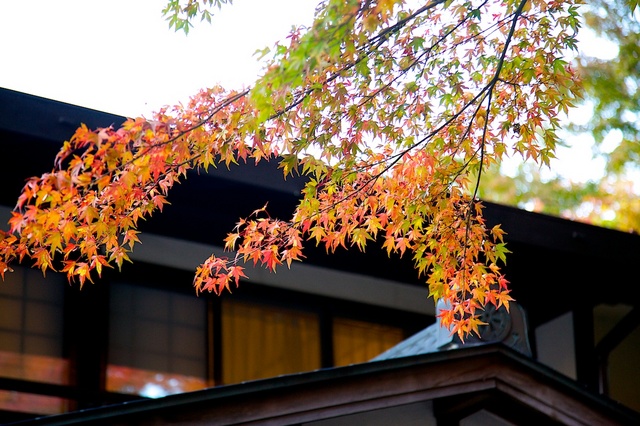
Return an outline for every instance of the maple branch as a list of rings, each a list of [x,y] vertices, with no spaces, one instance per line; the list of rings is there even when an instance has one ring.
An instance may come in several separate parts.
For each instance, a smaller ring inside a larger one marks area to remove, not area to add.
[[[374,36],[369,39],[366,44],[362,45],[363,53],[355,60],[346,64],[323,81],[323,85],[329,83],[335,80],[343,73],[351,69],[382,46],[393,34],[399,31],[412,20],[437,6],[446,2],[446,0],[436,0],[420,8],[405,18],[398,21],[394,24],[380,31]],[[313,92],[322,89],[316,88],[302,89],[301,93],[293,96],[297,99],[286,107],[272,115],[269,120],[276,118],[288,112],[303,102],[305,98]]]
[[[492,84],[490,83],[460,110],[438,128],[413,145],[387,159],[365,165],[355,169],[350,173],[354,174],[388,161],[392,160],[388,165],[378,176],[380,176],[386,172],[402,158],[405,154],[433,137],[460,117],[465,110],[482,96],[489,88]],[[401,68],[399,73],[389,82],[379,87],[372,93],[363,97],[362,101],[357,106],[361,106],[374,98],[384,90],[389,87],[412,68],[426,56],[430,56],[434,49],[447,38],[457,29],[470,19],[471,14],[469,14],[452,27],[435,42],[426,49],[411,63],[404,68]],[[449,50],[466,43],[480,36],[484,33],[508,20],[506,16],[504,19],[477,33],[451,46]],[[412,19],[430,8],[434,7],[442,2],[438,1],[424,7],[404,20],[399,21],[405,24]],[[473,10],[477,11],[489,1],[485,0],[481,5]],[[381,42],[387,41],[389,37],[380,37]],[[346,113],[342,112],[341,117],[335,117],[336,120],[344,117]],[[466,133],[466,135],[471,130],[471,123]],[[438,55],[444,54],[446,50],[438,53]],[[386,30],[381,33],[390,35]],[[371,54],[372,49],[365,55]],[[401,26],[395,29],[397,30],[401,29]],[[379,44],[376,48],[380,48]]]
[[[119,129],[78,130],[59,155],[56,174],[47,174],[26,184],[11,222],[12,234],[0,233],[0,275],[15,256],[31,258],[44,270],[52,267],[50,257],[64,255],[66,276],[81,280],[107,263],[120,265],[136,242],[137,221],[162,208],[168,191],[195,169],[247,160],[277,157],[286,177],[295,171],[309,178],[292,218],[286,222],[269,216],[265,207],[242,219],[225,240],[225,248],[237,250],[234,259],[210,257],[196,270],[195,289],[222,291],[243,276],[240,259],[274,270],[278,265],[300,259],[303,241],[315,241],[331,252],[351,244],[363,251],[368,241],[384,238],[383,249],[401,255],[410,250],[419,275],[428,274],[429,296],[452,301],[452,312],[441,322],[459,333],[477,331],[476,309],[497,298],[490,286],[503,279],[497,264],[504,256],[500,228],[487,231],[477,198],[482,178],[486,178],[485,162],[502,160],[510,125],[528,116],[513,149],[536,157],[542,144],[535,141],[537,127],[548,118],[554,131],[558,106],[566,108],[563,89],[572,90],[571,71],[563,75],[549,64],[562,46],[553,39],[554,29],[535,15],[522,19],[526,0],[473,2],[434,0],[413,11],[405,2],[342,2],[330,0],[306,33],[300,28],[291,31],[289,46],[280,45],[266,72],[253,89],[230,93],[216,86],[193,97],[187,107],[162,108],[155,121],[129,118]],[[478,161],[480,170],[474,183],[466,179]],[[534,101],[523,99],[528,94],[547,98],[530,108]],[[545,149],[552,150],[555,137],[546,133]],[[502,72],[515,76],[513,82],[505,82]],[[322,150],[318,158],[310,152],[315,148]],[[548,9],[534,2],[542,14]]]
[[[369,41],[374,44],[376,39],[381,39],[390,37],[391,34],[396,32],[403,28],[408,22],[416,18],[420,15],[432,9],[441,4],[445,3],[448,0],[436,0],[416,10],[415,12],[400,20],[393,25],[382,30],[375,36]]]
[[[211,122],[212,118],[219,112],[230,105],[248,95],[251,89],[244,89],[246,90],[236,93],[236,94],[226,98],[218,105],[209,112],[207,116],[200,121],[185,130],[178,130],[178,133],[170,138],[166,141],[159,143],[150,145],[138,155],[140,156],[145,155],[151,151],[151,149],[168,145],[174,142],[206,124]],[[133,161],[133,158],[129,163],[130,165]]]
[[[486,98],[488,103],[485,121],[483,127],[483,131],[481,139],[480,154],[480,165],[474,192],[469,201],[466,211],[465,243],[463,246],[462,258],[466,257],[466,253],[470,236],[471,218],[472,206],[475,202],[476,197],[482,174],[485,150],[486,137],[488,126],[490,119],[492,98],[495,85],[498,81],[506,57],[506,53],[514,33],[518,18],[522,12],[524,6],[528,0],[521,0],[518,8],[514,13],[511,27],[505,41],[494,76],[485,88],[487,92]],[[463,286],[461,291],[460,300],[465,301],[467,297],[466,287]],[[475,117],[482,103],[480,103],[473,116]],[[462,273],[465,274],[467,270],[463,270]]]

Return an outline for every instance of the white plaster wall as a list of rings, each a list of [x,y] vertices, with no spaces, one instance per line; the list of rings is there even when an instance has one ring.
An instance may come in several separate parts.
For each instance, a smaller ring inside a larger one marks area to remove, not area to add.
[[[573,330],[573,319],[572,312],[568,312],[540,326],[535,329],[535,335],[537,355],[537,360],[542,363],[573,379],[577,378],[576,367],[575,352]]]

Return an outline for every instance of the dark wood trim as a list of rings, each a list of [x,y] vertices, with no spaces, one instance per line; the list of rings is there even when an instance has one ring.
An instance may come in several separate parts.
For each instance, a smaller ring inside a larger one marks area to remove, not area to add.
[[[319,315],[320,336],[321,364],[321,368],[329,368],[335,366],[334,353],[333,324],[334,316],[329,314],[325,309]]]
[[[640,325],[640,308],[634,307],[631,311],[624,316],[598,343],[595,348],[595,352],[598,364],[599,380],[599,392],[605,395],[609,395],[608,382],[608,359],[611,352],[632,332]]]
[[[598,369],[595,349],[594,334],[594,321],[593,308],[591,304],[582,303],[574,308],[572,317],[573,323],[574,348],[577,380],[592,391],[597,392],[599,387]]]
[[[90,391],[85,388],[78,386],[63,385],[0,377],[0,390],[48,396],[65,399],[71,402],[76,401],[100,401],[102,405],[126,402],[136,400],[147,399],[138,395],[132,395],[101,391]]]
[[[209,366],[208,376],[212,381],[212,385],[217,386],[223,384],[222,365],[222,321],[221,304],[219,298],[208,298],[208,316],[209,320],[207,326],[209,348],[207,357]]]
[[[89,397],[93,395],[100,395],[106,389],[106,371],[108,351],[109,315],[109,287],[106,282],[99,285],[85,284],[81,291],[78,286],[67,286],[65,293],[65,307],[64,330],[65,352],[70,362],[70,383],[79,390],[79,398],[75,400],[78,410],[103,405],[104,401]]]

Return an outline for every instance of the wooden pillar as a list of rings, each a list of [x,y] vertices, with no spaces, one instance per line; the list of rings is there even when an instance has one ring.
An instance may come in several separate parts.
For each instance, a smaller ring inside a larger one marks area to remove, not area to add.
[[[577,380],[591,390],[598,393],[599,385],[599,375],[594,338],[594,321],[593,308],[590,303],[583,302],[576,305],[573,311],[574,342],[576,362],[576,370]]]

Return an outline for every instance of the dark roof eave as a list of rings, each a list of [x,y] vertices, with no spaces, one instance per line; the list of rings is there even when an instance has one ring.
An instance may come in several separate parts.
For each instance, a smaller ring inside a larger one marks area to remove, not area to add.
[[[60,145],[71,137],[80,124],[84,124],[91,128],[118,126],[125,122],[125,117],[75,105],[36,96],[0,87],[0,130],[21,134],[37,139],[50,141]]]
[[[594,256],[599,259],[611,258],[621,260],[637,261],[640,250],[640,235],[602,227],[537,212],[531,212],[515,207],[483,201],[485,217],[489,226],[499,225],[506,232],[505,239],[508,243],[522,243],[541,248],[562,252],[572,252],[578,255]]]

